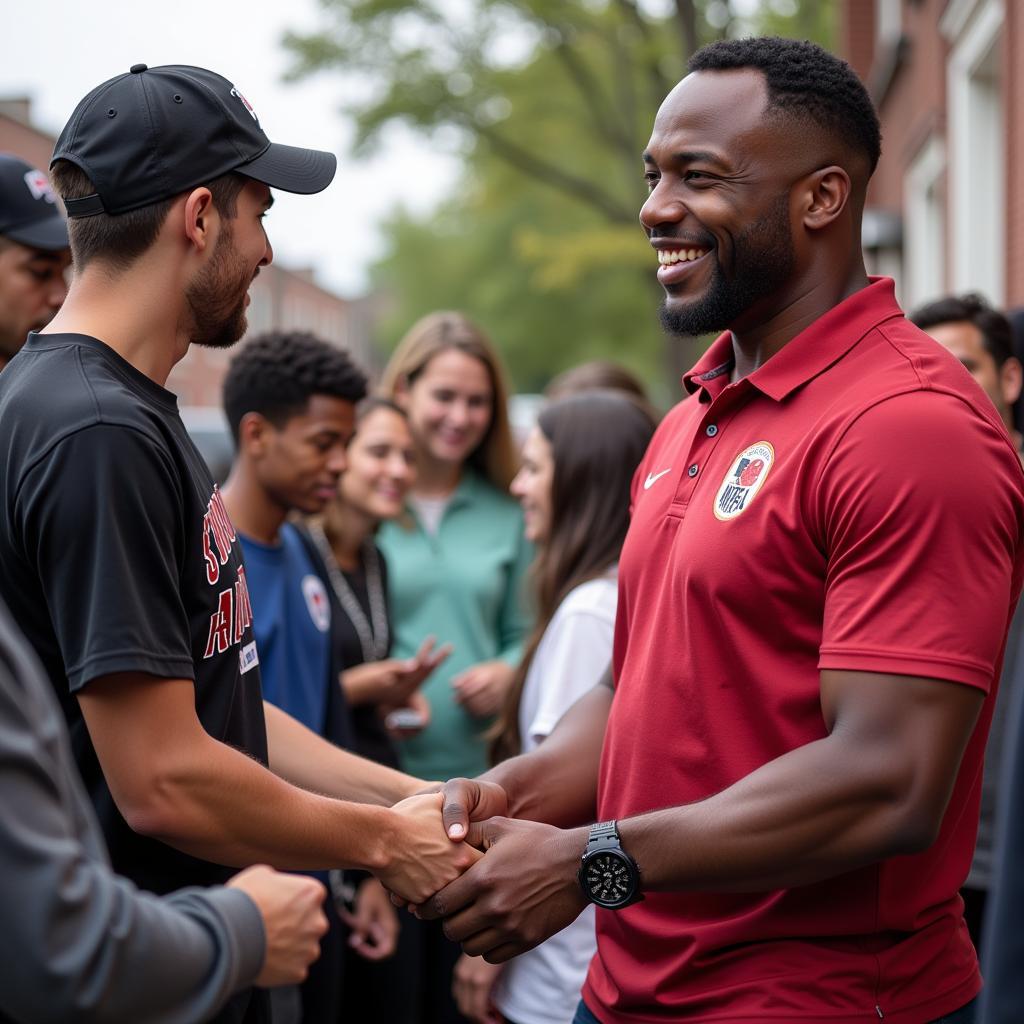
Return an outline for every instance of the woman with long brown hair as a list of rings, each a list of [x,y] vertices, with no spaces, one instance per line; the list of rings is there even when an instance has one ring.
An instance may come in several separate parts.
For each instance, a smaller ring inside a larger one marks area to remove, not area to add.
[[[591,391],[566,397],[544,408],[523,448],[523,466],[510,487],[523,506],[526,536],[538,547],[531,573],[538,618],[493,734],[492,753],[495,761],[533,750],[549,734],[565,711],[600,679],[610,664],[617,597],[616,566],[628,526],[631,479],[654,431],[654,420],[642,403],[618,391]],[[478,1022],[508,1021],[517,1024],[567,1024],[573,1017],[588,964],[596,946],[592,907],[565,930],[501,968],[465,956],[455,970],[455,996],[463,1014]]]
[[[478,775],[488,767],[486,734],[510,687],[529,623],[524,604],[525,574],[532,553],[522,534],[522,512],[506,492],[518,465],[507,414],[507,388],[501,362],[489,338],[462,313],[437,312],[418,321],[399,345],[383,374],[382,389],[406,411],[416,452],[417,478],[406,500],[406,516],[382,526],[377,539],[390,567],[388,589],[393,617],[395,658],[411,658],[425,635],[452,646],[451,656],[425,683],[421,691],[430,704],[430,721],[420,733],[398,744],[403,769],[425,780]],[[418,1024],[449,1024],[461,1020],[451,996],[451,972],[460,948],[444,938],[440,923],[405,918],[399,954],[407,971],[407,985],[418,994],[421,1010]]]

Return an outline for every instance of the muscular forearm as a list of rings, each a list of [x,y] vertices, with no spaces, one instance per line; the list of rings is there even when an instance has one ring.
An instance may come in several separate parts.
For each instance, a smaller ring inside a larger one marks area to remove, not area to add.
[[[592,820],[595,813],[598,770],[605,729],[613,695],[610,686],[599,684],[573,705],[542,744],[534,752],[507,760],[485,774],[482,778],[500,784],[509,796],[509,816],[567,827]]]
[[[231,747],[210,739],[197,741],[203,749],[179,748],[181,755],[173,765],[167,765],[155,780],[156,790],[142,806],[126,804],[125,814],[134,829],[203,859],[232,866],[264,862],[281,869],[302,870],[349,866],[372,870],[386,859],[386,833],[395,834],[386,809],[363,804],[347,803],[295,787]]]
[[[357,756],[326,741],[277,707],[265,701],[264,706],[266,719],[270,767],[274,773],[302,788],[340,799],[389,806],[422,789],[425,782],[400,772]]]

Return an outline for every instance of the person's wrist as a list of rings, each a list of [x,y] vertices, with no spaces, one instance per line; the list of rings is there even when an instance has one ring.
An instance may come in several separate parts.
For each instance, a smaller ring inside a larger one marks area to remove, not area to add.
[[[401,786],[401,795],[396,803],[403,799],[413,796],[437,792],[441,789],[442,783],[423,780],[412,776],[406,775]]]
[[[402,849],[402,822],[400,814],[390,808],[382,807],[371,807],[373,819],[370,823],[372,837],[367,852],[367,862],[364,866],[366,870],[377,876],[388,871],[392,865],[396,851]]]
[[[579,883],[579,873],[583,855],[586,851],[589,840],[589,826],[562,830],[563,838],[560,844],[559,869],[560,875],[577,898],[581,908],[587,906],[588,902]]]

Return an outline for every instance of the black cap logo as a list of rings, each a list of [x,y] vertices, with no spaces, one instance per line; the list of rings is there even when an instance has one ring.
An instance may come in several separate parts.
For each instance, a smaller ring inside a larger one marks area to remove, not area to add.
[[[38,170],[32,169],[25,173],[24,180],[31,194],[35,200],[44,200],[49,203],[55,204],[56,198],[47,176]]]
[[[238,91],[236,87],[233,86],[230,91],[231,95],[239,99],[253,119],[258,125],[258,118],[252,106],[246,98]]]

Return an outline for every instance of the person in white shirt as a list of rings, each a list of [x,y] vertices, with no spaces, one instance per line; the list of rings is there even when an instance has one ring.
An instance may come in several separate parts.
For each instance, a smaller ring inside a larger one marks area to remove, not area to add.
[[[524,445],[522,467],[510,486],[523,508],[525,534],[538,550],[531,572],[538,618],[493,734],[492,757],[496,761],[535,749],[574,702],[599,682],[611,663],[617,595],[616,566],[629,521],[629,482],[653,434],[654,422],[643,404],[618,391],[592,391],[569,396],[545,407]],[[592,907],[574,922],[544,943],[504,965],[492,965],[480,958],[463,956],[455,970],[453,991],[461,1013],[478,1024],[569,1024],[579,1001],[579,992],[596,945]]]

